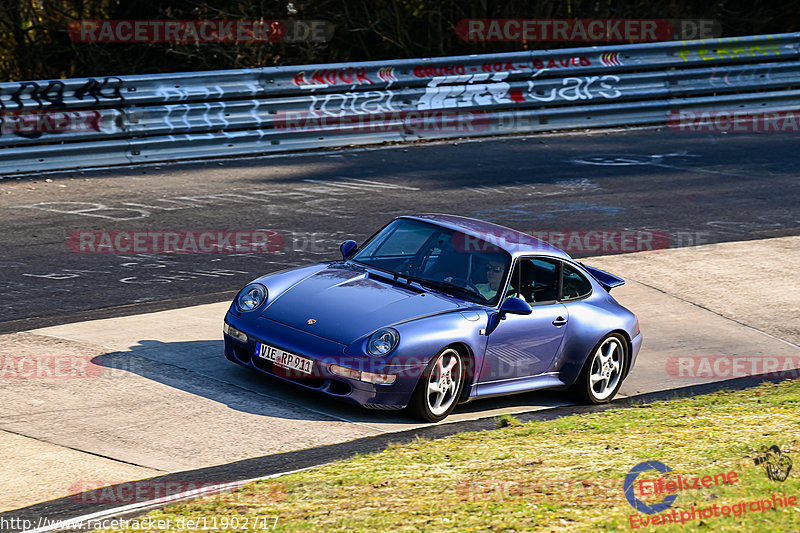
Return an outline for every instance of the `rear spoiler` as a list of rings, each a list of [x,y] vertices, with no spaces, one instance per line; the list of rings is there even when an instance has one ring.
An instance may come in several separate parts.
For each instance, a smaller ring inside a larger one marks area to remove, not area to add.
[[[621,278],[602,270],[580,263],[608,292],[615,287],[623,285],[626,282]]]

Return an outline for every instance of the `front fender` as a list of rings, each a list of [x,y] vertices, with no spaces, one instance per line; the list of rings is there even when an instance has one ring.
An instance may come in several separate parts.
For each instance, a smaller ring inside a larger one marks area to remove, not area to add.
[[[254,320],[261,314],[266,307],[284,292],[294,285],[307,278],[328,267],[331,263],[320,263],[312,265],[283,270],[261,276],[251,281],[250,283],[261,283],[267,288],[268,294],[266,303],[254,311],[244,312],[239,311],[235,303],[236,299],[235,296],[229,309],[229,313],[244,320]]]
[[[378,362],[394,366],[427,366],[431,359],[446,346],[459,343],[467,348],[470,360],[465,362],[470,378],[475,375],[474,368],[480,368],[486,350],[487,336],[481,332],[486,330],[489,315],[484,309],[466,311],[460,310],[412,320],[392,326],[399,334],[399,341],[397,347],[385,357],[372,357],[367,354],[366,347],[369,335],[359,338],[345,349],[347,355],[368,357]]]

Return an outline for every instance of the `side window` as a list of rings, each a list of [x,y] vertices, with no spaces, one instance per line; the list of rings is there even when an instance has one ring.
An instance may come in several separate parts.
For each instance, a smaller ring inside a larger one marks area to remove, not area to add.
[[[592,290],[591,284],[587,279],[571,266],[563,264],[563,300],[570,300],[582,298],[590,294]]]
[[[513,296],[518,296],[531,304],[556,301],[558,297],[558,264],[552,260],[537,259],[522,259],[518,261],[515,267],[508,295]]]

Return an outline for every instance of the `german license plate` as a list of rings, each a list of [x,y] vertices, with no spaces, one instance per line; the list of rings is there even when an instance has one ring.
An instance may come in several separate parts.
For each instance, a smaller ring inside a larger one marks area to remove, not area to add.
[[[255,352],[257,357],[270,361],[275,365],[288,369],[297,371],[304,374],[312,374],[313,360],[308,358],[302,357],[262,343],[257,342]]]

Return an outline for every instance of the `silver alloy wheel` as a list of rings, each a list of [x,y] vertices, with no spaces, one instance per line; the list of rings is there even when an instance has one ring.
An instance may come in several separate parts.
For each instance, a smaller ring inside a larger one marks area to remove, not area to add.
[[[615,391],[621,377],[622,366],[624,354],[623,348],[618,338],[613,336],[608,338],[598,347],[593,356],[589,378],[589,384],[591,393],[596,400],[604,400],[611,396]]]
[[[435,416],[439,416],[446,412],[456,400],[460,385],[462,373],[460,356],[454,348],[448,348],[440,354],[432,367],[426,383],[427,390],[425,396],[428,409]]]

